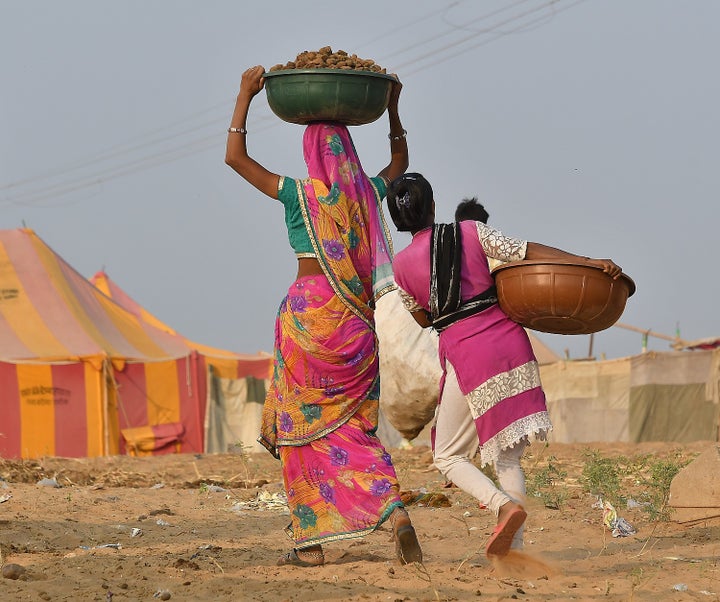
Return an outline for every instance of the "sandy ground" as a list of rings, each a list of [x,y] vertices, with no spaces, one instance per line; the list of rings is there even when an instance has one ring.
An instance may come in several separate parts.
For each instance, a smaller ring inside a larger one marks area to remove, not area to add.
[[[712,444],[619,444],[547,445],[535,443],[523,458],[529,480],[552,465],[558,478],[551,491],[563,498],[559,509],[547,508],[541,496],[529,497],[525,553],[494,567],[481,553],[495,519],[457,488],[449,488],[431,465],[431,454],[426,447],[392,451],[403,489],[416,497],[425,492],[446,496],[450,506],[438,507],[414,504],[409,508],[424,550],[424,565],[398,566],[388,528],[361,539],[326,545],[326,566],[308,569],[276,566],[276,560],[291,544],[282,531],[289,518],[282,502],[279,464],[268,454],[245,456],[233,454],[139,458],[0,460],[0,561],[4,577],[0,579],[0,600],[260,600],[264,601],[349,600],[394,602],[408,600],[653,600],[720,600],[720,525],[707,523],[688,527],[671,522],[651,522],[643,508],[618,508],[618,514],[638,530],[634,536],[613,539],[591,494],[582,490],[580,478],[588,450],[598,450],[603,457],[692,459]],[[640,475],[624,474],[625,495],[641,497]],[[42,479],[54,479],[60,487],[37,484]]]

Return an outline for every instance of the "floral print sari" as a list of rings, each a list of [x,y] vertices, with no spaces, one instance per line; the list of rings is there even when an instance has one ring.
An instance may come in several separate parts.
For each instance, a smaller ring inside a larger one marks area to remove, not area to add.
[[[374,323],[374,304],[378,297],[394,287],[391,265],[392,249],[381,206],[383,194],[363,172],[347,128],[341,124],[318,123],[307,126],[304,137],[304,152],[310,178],[296,181],[305,226],[324,274],[301,277],[293,283],[281,305],[276,322],[274,376],[265,402],[260,442],[281,459],[292,520],[289,530],[298,545],[366,535],[384,521],[400,502],[396,475],[389,455],[375,435],[379,402],[379,359]]]

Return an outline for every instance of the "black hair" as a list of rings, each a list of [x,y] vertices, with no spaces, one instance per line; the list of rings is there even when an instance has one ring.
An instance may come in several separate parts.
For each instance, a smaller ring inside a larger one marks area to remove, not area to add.
[[[455,212],[455,221],[472,220],[487,223],[489,216],[487,211],[482,204],[479,203],[477,197],[463,199],[458,205]]]
[[[420,173],[405,173],[394,180],[388,185],[387,194],[388,209],[393,222],[398,230],[412,232],[418,231],[428,226],[433,210],[433,192],[430,184]]]

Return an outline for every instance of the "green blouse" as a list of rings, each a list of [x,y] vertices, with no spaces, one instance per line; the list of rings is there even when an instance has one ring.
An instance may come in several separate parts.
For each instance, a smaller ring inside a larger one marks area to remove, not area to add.
[[[284,207],[285,219],[290,245],[298,257],[315,257],[315,253],[304,222],[297,191],[297,180],[287,177],[281,176],[278,185],[278,198]],[[386,181],[382,176],[370,178],[383,199],[386,193]]]

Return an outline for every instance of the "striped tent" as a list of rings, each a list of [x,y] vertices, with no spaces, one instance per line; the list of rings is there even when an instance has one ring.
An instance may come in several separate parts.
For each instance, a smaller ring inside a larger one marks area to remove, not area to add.
[[[209,363],[201,345],[193,345],[171,329],[163,328],[130,312],[86,280],[29,229],[0,230],[0,457],[31,458],[48,455],[75,457],[133,453],[203,452]],[[269,360],[251,355],[244,363],[227,351],[217,357],[218,370],[255,372],[259,379],[267,375]]]
[[[206,453],[222,452],[240,443],[245,451],[258,452],[267,451],[256,441],[259,430],[262,408],[272,369],[272,357],[268,354],[244,355],[200,344],[186,339],[186,344],[198,353],[208,375],[207,398],[204,425],[204,449]],[[171,334],[176,334],[172,328],[157,318],[131,297],[103,271],[99,271],[89,280],[100,290],[142,321]]]
[[[272,358],[269,354],[259,353],[254,355],[242,354],[201,344],[181,337],[187,346],[205,358],[205,364],[212,366],[215,375],[225,378],[242,378],[250,376],[260,379],[267,379],[271,369]],[[91,283],[113,301],[132,314],[142,322],[174,336],[180,336],[176,331],[149,312],[129,295],[113,280],[102,269],[89,279]]]

